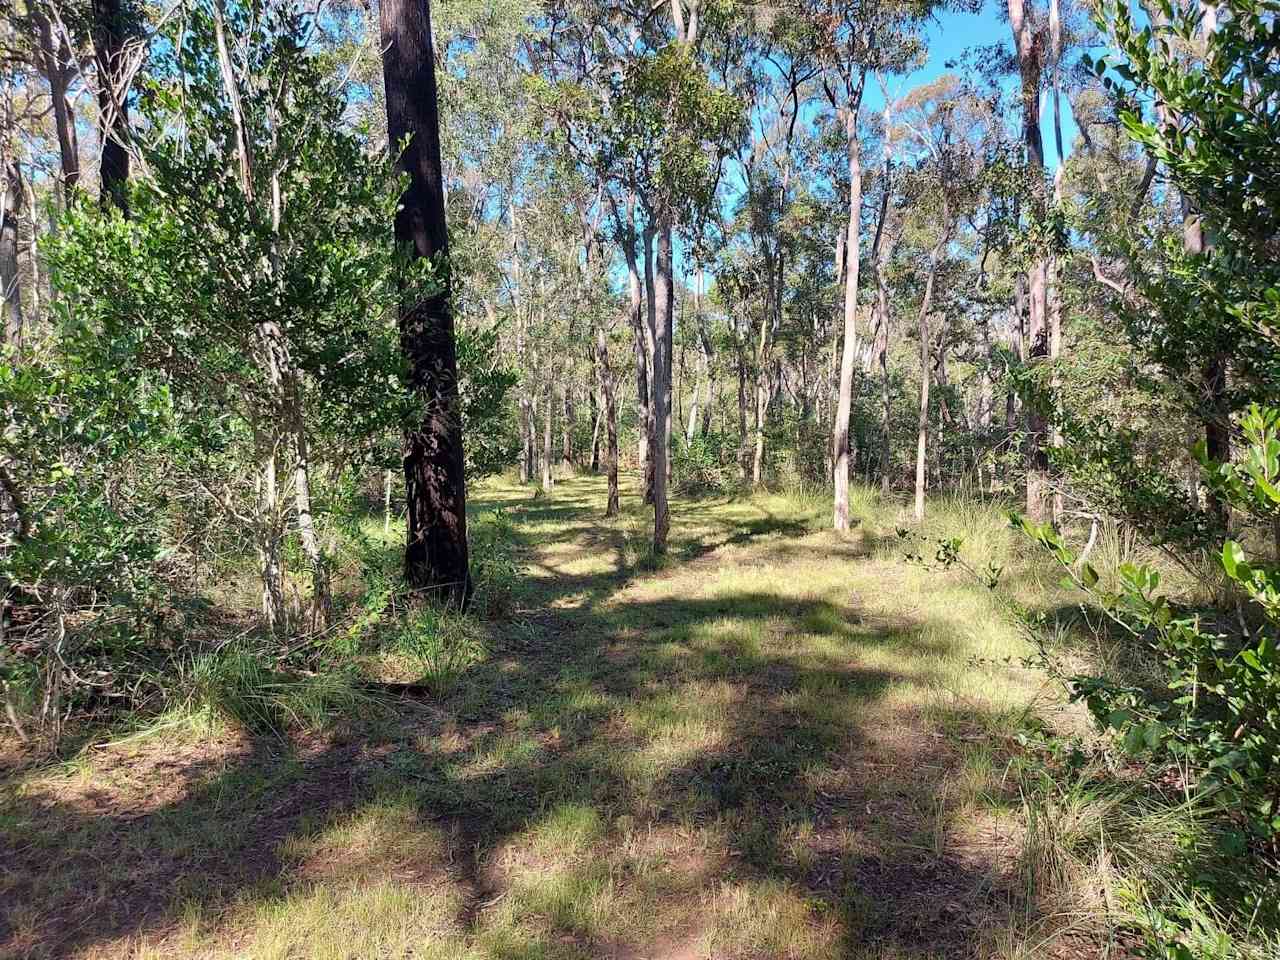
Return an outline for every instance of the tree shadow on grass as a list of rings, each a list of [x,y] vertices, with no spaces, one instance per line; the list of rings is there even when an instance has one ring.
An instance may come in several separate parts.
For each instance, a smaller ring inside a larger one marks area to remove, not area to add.
[[[533,645],[495,639],[492,655],[462,676],[456,689],[436,703],[397,705],[390,715],[339,734],[287,744],[243,737],[143,776],[162,778],[154,792],[144,783],[118,794],[56,783],[11,794],[5,802],[0,857],[5,866],[0,951],[19,956],[72,956],[134,936],[155,938],[174,928],[192,903],[213,918],[280,899],[312,882],[286,851],[346,816],[398,798],[448,841],[425,852],[421,872],[462,891],[450,923],[462,943],[507,956],[605,956],[671,934],[664,916],[689,925],[722,956],[772,956],[767,942],[735,941],[726,891],[801,903],[806,925],[825,925],[841,956],[872,946],[919,957],[971,953],[975,934],[967,916],[999,896],[990,871],[946,856],[949,821],[934,795],[957,761],[914,719],[885,704],[895,688],[932,683],[928,662],[960,648],[936,623],[866,621],[826,600],[762,592],[605,603],[635,575],[617,563],[603,573],[530,584],[527,601],[542,607],[570,595],[584,597],[574,609],[548,614]],[[588,810],[597,827],[579,856],[565,858],[552,846],[531,864],[546,827],[565,811]],[[643,844],[665,832],[699,838],[703,852],[695,865],[674,854],[649,863]],[[487,904],[509,894],[508,918],[527,934],[523,947],[484,945],[495,923]],[[867,668],[859,654],[888,643],[926,665],[908,671]],[[729,543],[798,535],[793,525],[768,518],[726,531]],[[580,909],[606,882],[615,885],[616,913]],[[794,637],[823,637],[823,653],[799,650]]]

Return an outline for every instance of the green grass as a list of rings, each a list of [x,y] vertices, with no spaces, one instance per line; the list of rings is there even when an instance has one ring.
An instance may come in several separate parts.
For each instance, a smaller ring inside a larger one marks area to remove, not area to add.
[[[502,561],[485,569],[493,598],[482,619],[407,618],[365,666],[427,681],[432,694],[370,710],[352,703],[350,723],[281,741],[229,727],[177,728],[84,753],[76,764],[28,772],[7,782],[1,800],[0,951],[14,956],[580,958],[904,958],[1098,955],[1113,905],[1097,894],[1099,878],[1119,890],[1136,844],[1168,849],[1176,829],[1146,835],[1097,798],[1040,786],[1020,757],[1019,733],[1067,717],[1041,674],[1019,664],[1028,647],[989,594],[960,576],[904,565],[894,531],[906,514],[859,490],[856,528],[843,538],[826,531],[830,502],[809,492],[675,502],[670,555],[656,564],[647,549],[651,520],[629,487],[620,519],[602,521],[603,481],[583,476],[559,483],[549,498],[501,480],[471,491],[486,537],[514,544],[517,575]],[[1008,566],[1021,600],[1057,606],[1056,577],[1010,533],[999,509],[960,501],[935,501],[926,530],[940,536],[964,536],[980,566],[992,555]]]

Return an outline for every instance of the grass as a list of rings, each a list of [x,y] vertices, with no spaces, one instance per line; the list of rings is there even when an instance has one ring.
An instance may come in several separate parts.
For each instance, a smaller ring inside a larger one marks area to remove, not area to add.
[[[472,491],[472,508],[488,536],[514,544],[518,570],[498,562],[485,569],[493,600],[482,621],[419,614],[362,663],[369,672],[424,680],[431,693],[371,709],[352,701],[347,723],[282,739],[231,726],[176,727],[83,751],[75,762],[13,776],[0,794],[0,955],[42,957],[176,957],[691,958],[860,958],[1125,956],[1125,944],[1108,941],[1108,914],[1121,908],[1095,892],[1122,888],[1126,863],[1176,844],[1176,824],[1147,835],[1081,779],[1072,793],[1023,762],[1019,736],[1066,717],[1042,676],[1018,662],[1028,648],[988,594],[962,577],[904,565],[894,529],[907,521],[897,506],[860,490],[855,531],[843,538],[826,531],[830,502],[809,492],[675,502],[670,555],[657,563],[647,549],[650,519],[627,487],[622,518],[603,521],[603,481],[585,476],[560,482],[549,498],[501,480]],[[931,503],[930,533],[965,537],[980,566],[993,554],[1007,564],[1021,600],[1057,606],[1056,577],[1008,532],[999,510],[958,500]],[[205,668],[246,674],[251,667],[230,659]],[[1132,889],[1126,917],[1139,910],[1144,891]],[[232,717],[258,704],[218,704]]]

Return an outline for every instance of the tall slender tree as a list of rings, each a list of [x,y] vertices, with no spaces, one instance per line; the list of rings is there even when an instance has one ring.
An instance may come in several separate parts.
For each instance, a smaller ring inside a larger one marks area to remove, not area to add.
[[[1045,52],[1044,30],[1024,0],[1008,0],[1008,14],[1012,30],[1020,78],[1025,161],[1033,180],[1034,210],[1043,211],[1045,157],[1041,124],[1040,102]],[[1026,273],[1027,305],[1026,355],[1032,363],[1047,361],[1050,353],[1047,296],[1048,260],[1042,251],[1033,251]],[[1048,431],[1044,413],[1034,404],[1027,404],[1028,460],[1026,482],[1026,510],[1032,518],[1043,519],[1045,512],[1045,492],[1048,469]]]
[[[406,577],[410,584],[461,605],[471,592],[465,507],[465,480],[453,316],[450,296],[448,250],[430,13],[427,0],[384,0],[380,5],[380,29],[389,143],[399,151],[398,166],[409,178],[395,222],[395,242],[413,258],[433,260],[435,284],[423,295],[407,292],[400,311],[400,329],[409,387],[420,403],[419,419],[406,427],[404,446],[407,510]]]

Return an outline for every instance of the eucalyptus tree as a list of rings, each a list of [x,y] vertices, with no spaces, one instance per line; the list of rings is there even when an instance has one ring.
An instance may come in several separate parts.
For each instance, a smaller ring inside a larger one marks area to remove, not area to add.
[[[646,270],[653,278],[649,309],[652,336],[651,365],[652,430],[650,456],[652,464],[654,519],[653,549],[656,554],[665,553],[669,524],[668,486],[674,292],[673,238],[678,224],[689,237],[696,234],[714,202],[721,160],[742,131],[742,109],[737,97],[717,87],[698,56],[703,26],[696,3],[686,9],[682,0],[672,0],[673,39],[663,31],[641,43],[624,66],[614,91],[610,153],[621,161],[623,181],[634,185],[644,220],[642,243],[646,253]]]
[[[395,242],[402,252],[432,264],[435,282],[431,293],[407,290],[400,311],[400,328],[409,388],[420,404],[420,419],[406,428],[404,463],[408,522],[405,561],[406,578],[413,585],[462,605],[472,590],[466,527],[464,459],[453,314],[450,296],[448,245],[431,19],[427,0],[382,0],[379,10],[388,139],[408,180],[395,221]]]
[[[100,148],[100,182],[102,202],[111,204],[128,214],[127,186],[130,170],[130,145],[129,93],[131,84],[145,49],[138,39],[136,12],[123,0],[92,0],[93,46],[96,69]]]
[[[722,158],[743,131],[740,101],[716,83],[702,50],[706,33],[727,27],[726,11],[673,0],[669,6],[584,11],[583,22],[565,26],[566,48],[553,50],[549,57],[571,68],[554,78],[577,137],[596,158],[589,166],[602,185],[616,237],[627,263],[630,313],[638,329],[644,369],[637,355],[637,384],[646,436],[644,455],[654,513],[653,551],[664,553],[669,526],[668,495],[675,281],[673,244],[677,228],[691,242],[713,209]]]
[[[917,425],[914,513],[918,521],[924,517],[931,379],[945,387],[945,375],[936,376],[933,349],[936,336],[930,325],[940,268],[961,224],[972,216],[979,192],[985,119],[979,102],[967,95],[957,77],[946,75],[907,93],[894,107],[891,140],[901,140],[899,151],[914,183],[906,227],[919,237],[917,243],[924,249],[922,290],[917,315],[920,358],[920,385]],[[945,371],[945,346],[938,353],[937,371]]]
[[[926,20],[940,4],[922,0],[802,0],[796,8],[822,68],[821,83],[827,101],[844,136],[848,200],[847,226],[842,247],[844,263],[844,328],[832,433],[832,461],[834,497],[833,525],[836,530],[849,529],[848,498],[850,463],[849,431],[858,340],[857,326],[863,184],[861,116],[868,78],[877,72],[899,72],[918,60],[923,52],[922,28]]]

